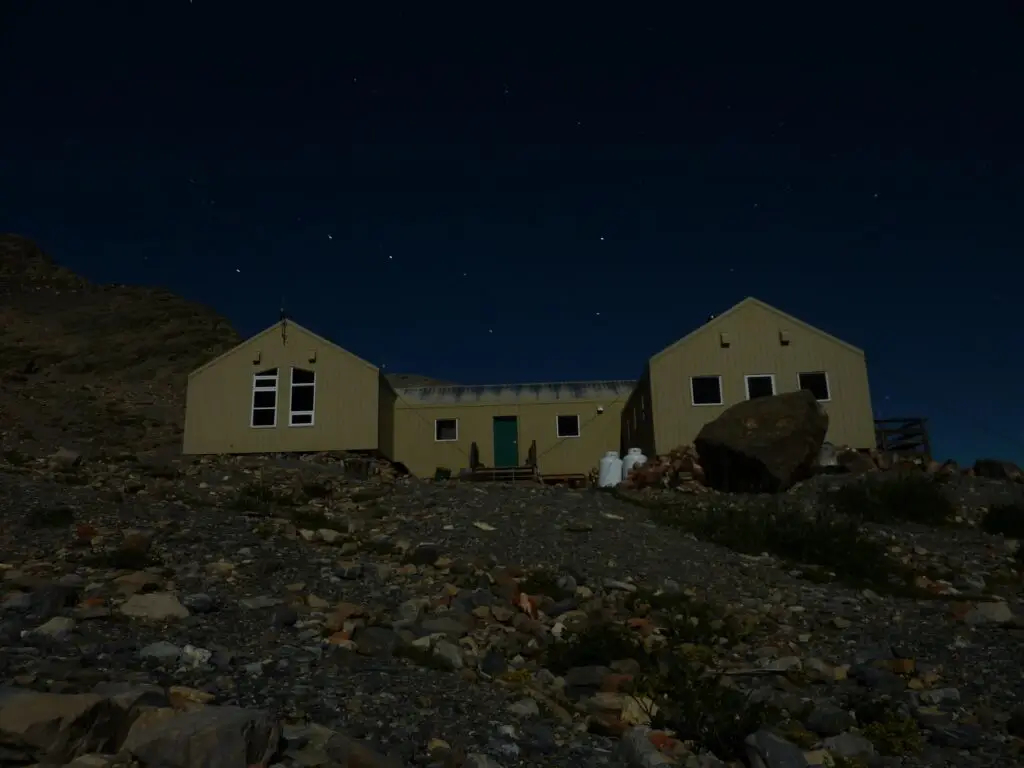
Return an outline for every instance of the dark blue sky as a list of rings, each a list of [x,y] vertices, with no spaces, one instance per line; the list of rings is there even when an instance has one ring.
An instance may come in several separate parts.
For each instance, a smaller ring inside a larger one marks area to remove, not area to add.
[[[877,416],[930,416],[937,453],[966,460],[985,453],[1024,459],[1021,284],[1024,237],[1024,63],[1019,44],[1024,15],[1012,2],[901,17],[857,5],[852,16],[833,8],[787,17],[752,4],[722,5],[722,17],[643,13],[611,4],[608,13],[518,15],[514,6],[484,6],[475,14],[412,13],[390,4],[379,18],[358,15],[348,4],[163,0],[100,3],[4,0],[0,11],[0,229],[32,236],[59,261],[95,280],[160,284],[217,308],[246,335],[276,321],[282,294],[294,318],[389,371],[420,373],[467,383],[638,376],[646,357],[749,294],[867,349]]]

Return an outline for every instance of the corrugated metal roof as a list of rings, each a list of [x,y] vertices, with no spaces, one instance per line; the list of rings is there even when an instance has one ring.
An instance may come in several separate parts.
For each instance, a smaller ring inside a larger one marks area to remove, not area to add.
[[[452,386],[436,386],[398,389],[399,404],[405,403],[410,405],[477,404],[510,404],[534,402],[551,402],[575,400],[613,400],[628,397],[637,382],[630,380],[604,381]]]

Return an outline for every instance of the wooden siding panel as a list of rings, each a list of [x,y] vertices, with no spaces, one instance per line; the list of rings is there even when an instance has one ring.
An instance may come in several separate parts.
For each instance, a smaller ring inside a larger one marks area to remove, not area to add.
[[[480,452],[480,459],[486,466],[493,466],[493,418],[500,416],[517,416],[519,424],[519,462],[525,463],[531,441],[536,440],[540,473],[550,475],[588,473],[597,466],[602,455],[609,450],[619,450],[622,401],[565,401],[557,403],[526,403],[515,405],[456,405],[413,407],[403,406],[400,397],[395,413],[395,460],[402,462],[412,474],[421,477],[431,477],[438,466],[448,467],[454,471],[468,467],[471,445],[475,440]],[[434,441],[434,419],[458,418],[459,422],[458,440],[453,442]],[[557,415],[575,415],[580,416],[580,438],[557,438]],[[604,407],[604,413],[596,412],[599,405]]]
[[[798,373],[824,371],[828,374],[832,401],[822,405],[831,417],[827,440],[857,448],[874,446],[874,428],[865,358],[861,354],[785,319],[758,305],[747,305],[670,352],[651,362],[651,381],[657,452],[664,453],[680,445],[691,443],[703,425],[746,397],[744,376],[774,373],[776,393],[798,390]],[[690,376],[721,375],[724,403],[720,406],[695,406],[691,403]],[[728,334],[729,347],[721,346],[722,333]],[[779,332],[784,332],[790,343],[782,345]]]
[[[359,359],[293,325],[283,335],[278,327],[257,335],[191,377],[188,385],[185,435],[183,449],[186,454],[297,452],[336,450],[372,450],[378,448],[378,373]],[[277,367],[279,373],[276,428],[250,428],[253,373]],[[314,426],[288,427],[291,366],[313,370],[316,374]]]

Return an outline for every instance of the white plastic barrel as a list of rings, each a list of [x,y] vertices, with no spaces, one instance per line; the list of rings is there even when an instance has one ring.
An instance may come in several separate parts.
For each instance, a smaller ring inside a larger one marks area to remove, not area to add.
[[[622,472],[623,462],[617,451],[608,451],[600,461],[598,482],[600,487],[610,487],[618,485],[622,479]]]
[[[647,458],[642,452],[641,448],[629,448],[626,455],[623,459],[622,476],[623,480],[627,479],[630,471],[635,468],[643,466],[646,462]]]
[[[818,460],[819,466],[837,466],[838,464],[837,451],[834,445],[829,442],[824,442],[820,450]]]

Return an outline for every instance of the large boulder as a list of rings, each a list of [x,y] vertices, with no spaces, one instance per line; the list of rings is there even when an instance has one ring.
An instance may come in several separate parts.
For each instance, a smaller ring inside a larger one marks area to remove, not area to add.
[[[58,694],[0,686],[0,765],[62,765],[89,756],[124,754],[132,756],[144,768],[248,768],[268,765],[280,748],[280,724],[268,712],[230,706],[180,710],[164,690],[153,686],[128,687],[113,683],[101,683],[95,692],[86,694]]]
[[[780,492],[811,475],[816,464],[828,429],[828,416],[808,390],[739,402],[704,426],[694,442],[705,474],[706,484],[718,490],[730,492]]]

